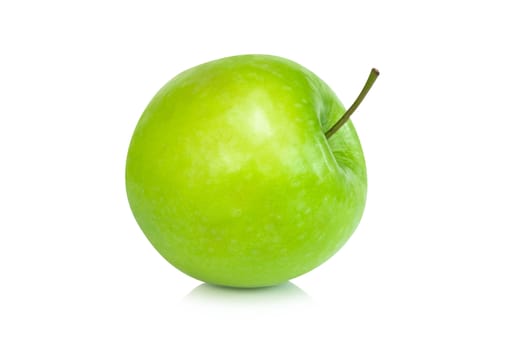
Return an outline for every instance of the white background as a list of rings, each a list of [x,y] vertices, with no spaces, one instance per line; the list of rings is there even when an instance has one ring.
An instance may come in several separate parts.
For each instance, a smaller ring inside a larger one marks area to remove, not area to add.
[[[5,1],[0,4],[0,349],[302,349],[525,349],[525,126],[525,22],[519,1],[268,1],[85,1]],[[265,291],[237,292],[211,288],[180,273],[157,254],[136,225],[127,204],[124,181],[125,156],[133,129],[147,103],[161,86],[180,71],[209,60],[242,53],[272,53],[295,60],[321,76],[348,105],[354,100],[373,65],[383,73],[353,119],[362,141],[369,170],[369,198],[363,221],[346,246],[326,264],[287,285]]]

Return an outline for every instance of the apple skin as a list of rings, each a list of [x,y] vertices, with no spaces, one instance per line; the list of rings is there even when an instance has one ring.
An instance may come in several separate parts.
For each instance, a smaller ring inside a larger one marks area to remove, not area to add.
[[[140,227],[151,243],[164,258],[181,271],[199,280],[213,284],[234,287],[260,287],[278,284],[308,272],[323,263],[344,245],[359,223],[365,206],[367,183],[365,161],[358,136],[350,120],[328,140],[324,134],[346,110],[334,93],[321,79],[300,65],[284,58],[266,55],[242,55],[215,60],[187,70],[172,79],[153,97],[136,126],[128,151],[126,169],[126,189],[132,211]]]

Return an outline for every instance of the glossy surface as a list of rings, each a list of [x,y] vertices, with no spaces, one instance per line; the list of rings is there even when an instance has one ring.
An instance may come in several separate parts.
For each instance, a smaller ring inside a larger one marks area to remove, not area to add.
[[[324,134],[344,112],[344,107],[327,85],[312,73],[296,63],[274,56],[248,55],[225,58],[200,65],[181,73],[162,88],[148,105],[135,130],[129,149],[126,168],[126,186],[131,209],[142,230],[156,249],[173,265],[190,276],[214,284],[242,287],[256,287],[278,284],[309,271],[329,258],[345,243],[358,224],[364,208],[366,193],[366,170],[359,139],[350,121],[328,141]]]

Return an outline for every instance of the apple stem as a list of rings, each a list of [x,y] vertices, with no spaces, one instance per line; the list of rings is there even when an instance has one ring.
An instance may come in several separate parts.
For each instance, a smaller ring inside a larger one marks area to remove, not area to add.
[[[351,116],[359,106],[366,96],[368,92],[371,88],[379,75],[379,71],[374,68],[371,71],[365,84],[359,95],[351,106],[342,116],[325,134],[328,139],[334,134],[349,120]]]

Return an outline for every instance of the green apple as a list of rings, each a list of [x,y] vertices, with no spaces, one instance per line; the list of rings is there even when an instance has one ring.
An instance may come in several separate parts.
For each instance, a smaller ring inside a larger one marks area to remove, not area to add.
[[[374,69],[354,105],[347,111],[331,89],[317,76],[298,64],[283,58],[265,55],[244,55],[225,58],[202,64],[181,73],[166,84],[154,97],[145,110],[136,127],[129,148],[126,167],[126,189],[132,211],[140,227],[151,243],[166,260],[185,273],[197,279],[213,284],[237,287],[259,287],[279,284],[314,269],[340,249],[356,228],[364,210],[367,187],[365,161],[358,136],[349,118],[379,74]]]

